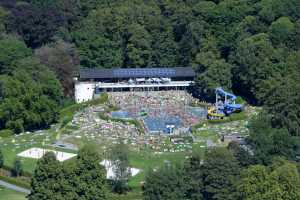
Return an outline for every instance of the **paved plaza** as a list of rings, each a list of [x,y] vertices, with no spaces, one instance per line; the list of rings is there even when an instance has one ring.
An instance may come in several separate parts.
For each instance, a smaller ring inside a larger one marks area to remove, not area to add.
[[[47,152],[53,152],[55,155],[57,160],[61,162],[62,162],[66,160],[70,159],[76,156],[76,154],[63,152],[59,151],[49,150],[50,149],[35,148],[31,148],[29,149],[24,151],[18,154],[17,155],[21,157],[29,158],[38,159],[42,158]]]

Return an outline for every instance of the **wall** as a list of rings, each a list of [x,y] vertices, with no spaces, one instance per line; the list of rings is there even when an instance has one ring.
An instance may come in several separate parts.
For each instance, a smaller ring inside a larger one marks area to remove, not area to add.
[[[95,88],[95,83],[91,82],[82,82],[76,81],[75,84],[75,99],[76,103],[80,103],[88,101],[93,99],[94,92]]]

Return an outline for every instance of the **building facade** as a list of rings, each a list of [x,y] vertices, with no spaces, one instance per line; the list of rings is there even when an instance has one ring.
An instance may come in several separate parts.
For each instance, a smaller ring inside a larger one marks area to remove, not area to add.
[[[74,78],[75,82],[75,101],[78,103],[85,102],[91,100],[103,92],[138,91],[180,90],[187,89],[193,82],[195,75],[193,68],[189,67],[177,67],[175,68],[126,68],[104,69],[80,69],[78,76]]]

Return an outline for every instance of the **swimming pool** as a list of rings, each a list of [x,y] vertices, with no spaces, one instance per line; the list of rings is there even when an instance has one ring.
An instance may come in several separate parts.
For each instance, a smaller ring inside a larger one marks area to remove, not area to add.
[[[205,118],[206,118],[207,114],[207,110],[205,108],[199,107],[189,107],[191,106],[187,107],[187,111],[193,115],[202,119]]]
[[[111,111],[111,116],[114,118],[127,119],[132,118],[129,112],[125,111],[113,111],[112,113]]]
[[[170,133],[170,129],[166,127],[169,125],[175,126],[173,127],[176,128],[180,127],[182,123],[180,118],[175,116],[156,117],[152,117],[148,116],[143,119],[145,126],[149,133],[155,134],[156,133],[163,133],[167,134]]]

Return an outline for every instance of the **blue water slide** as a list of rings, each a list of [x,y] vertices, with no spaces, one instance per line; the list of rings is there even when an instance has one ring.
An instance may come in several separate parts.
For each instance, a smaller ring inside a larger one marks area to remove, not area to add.
[[[216,93],[222,96],[228,96],[226,97],[234,101],[235,100],[238,98],[233,94],[229,93],[225,91],[221,88],[216,88]]]
[[[243,106],[241,104],[237,104],[233,103],[237,98],[234,94],[229,93],[225,91],[221,88],[216,88],[216,94],[217,94],[224,97],[226,96],[226,98],[227,102],[225,102],[223,110],[223,112],[227,115],[239,110],[242,110]],[[228,100],[234,101],[232,102],[228,102]]]
[[[224,113],[227,115],[232,113],[236,111],[241,111],[242,109],[242,105],[238,104],[226,104],[224,107]]]

